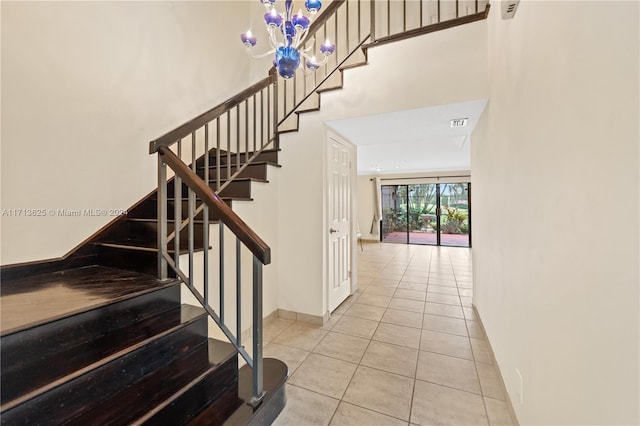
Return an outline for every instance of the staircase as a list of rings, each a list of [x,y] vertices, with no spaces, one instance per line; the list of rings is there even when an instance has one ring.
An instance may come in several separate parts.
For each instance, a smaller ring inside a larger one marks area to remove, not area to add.
[[[299,115],[320,110],[322,92],[341,89],[343,73],[350,68],[366,65],[368,48],[486,18],[490,5],[471,1],[390,1],[333,0],[310,27],[307,47],[317,50],[316,40],[331,35],[337,47],[331,61],[312,75],[281,81],[273,71],[262,81],[150,143],[150,154],[158,154],[158,188],[61,259],[2,267],[1,379],[0,422],[4,424],[157,424],[161,425],[270,424],[285,406],[286,365],[279,360],[262,358],[262,266],[271,262],[270,247],[233,212],[234,203],[252,201],[252,184],[268,182],[269,169],[277,168],[281,135],[299,130]],[[250,289],[250,319],[243,310],[243,289]],[[200,306],[185,305],[181,288],[189,291]],[[209,327],[213,321],[223,337],[213,340]],[[235,239],[235,250],[228,250],[229,238]],[[244,346],[245,337],[252,337],[251,349]],[[239,368],[238,355],[247,362]],[[235,265],[230,272],[226,262]],[[392,19],[399,12],[402,20]]]

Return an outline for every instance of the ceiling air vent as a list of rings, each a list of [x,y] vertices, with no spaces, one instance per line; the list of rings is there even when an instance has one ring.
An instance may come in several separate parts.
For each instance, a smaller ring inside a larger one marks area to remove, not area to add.
[[[502,0],[502,5],[501,3],[502,11],[502,18],[505,19],[511,19],[514,17],[520,0]]]
[[[450,127],[452,128],[456,128],[465,127],[467,124],[468,118],[460,118],[458,119],[452,119],[451,122]]]

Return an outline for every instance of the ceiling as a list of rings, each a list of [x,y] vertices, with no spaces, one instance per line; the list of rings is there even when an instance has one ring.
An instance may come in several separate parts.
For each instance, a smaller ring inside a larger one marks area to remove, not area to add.
[[[472,101],[380,114],[341,120],[333,120],[325,124],[358,147],[358,175],[428,172],[451,170],[470,170],[470,137],[487,102],[486,98]],[[451,128],[451,119],[468,118],[466,127]]]

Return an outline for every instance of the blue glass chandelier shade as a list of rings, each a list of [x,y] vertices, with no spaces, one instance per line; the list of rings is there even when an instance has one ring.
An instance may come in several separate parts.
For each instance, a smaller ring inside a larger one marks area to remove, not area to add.
[[[285,12],[279,14],[275,7],[276,0],[259,0],[268,11],[264,16],[264,20],[272,49],[262,55],[253,55],[250,49],[257,44],[257,38],[249,31],[241,36],[241,40],[251,56],[257,59],[274,54],[274,63],[280,76],[286,79],[293,77],[297,69],[303,64],[303,71],[308,72],[314,71],[327,62],[330,55],[334,53],[336,47],[328,40],[319,47],[324,58],[318,62],[315,57],[310,57],[302,47],[307,37],[310,24],[312,19],[322,7],[321,0],[305,0],[305,7],[312,17],[304,16],[301,9],[297,14],[292,14],[293,6],[293,0],[285,0]]]

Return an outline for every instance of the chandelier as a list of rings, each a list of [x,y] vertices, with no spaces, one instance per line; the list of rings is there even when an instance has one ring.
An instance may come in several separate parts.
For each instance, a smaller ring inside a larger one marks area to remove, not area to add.
[[[303,15],[301,9],[296,15],[292,15],[293,0],[286,0],[284,13],[278,13],[274,5],[277,0],[259,0],[265,7],[267,11],[264,18],[272,49],[263,54],[253,55],[252,47],[256,46],[257,40],[250,30],[241,35],[241,39],[251,57],[258,59],[274,54],[274,63],[280,76],[286,79],[292,78],[302,62],[304,72],[309,73],[317,69],[328,61],[328,57],[335,51],[335,47],[328,39],[320,47],[320,51],[324,57],[318,62],[315,56],[309,56],[308,51],[312,48],[301,49],[307,36],[310,23],[313,18],[321,8],[322,4],[320,0],[305,0],[305,7],[311,16],[311,19]]]

